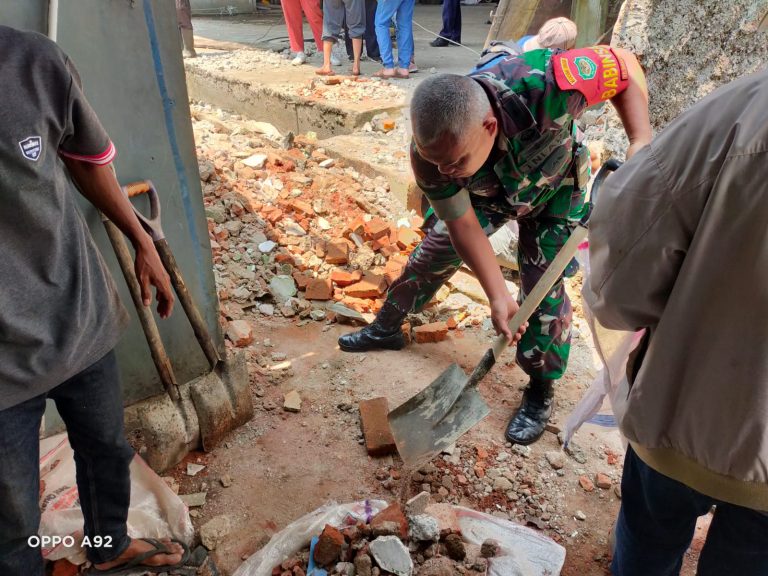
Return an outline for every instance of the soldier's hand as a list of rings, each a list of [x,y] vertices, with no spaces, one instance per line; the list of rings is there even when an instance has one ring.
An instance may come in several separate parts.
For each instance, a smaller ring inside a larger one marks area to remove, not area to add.
[[[524,323],[514,335],[509,328],[509,322],[520,307],[508,292],[504,297],[494,299],[490,302],[491,312],[491,319],[497,334],[504,334],[510,346],[517,343],[525,332],[528,324]]]

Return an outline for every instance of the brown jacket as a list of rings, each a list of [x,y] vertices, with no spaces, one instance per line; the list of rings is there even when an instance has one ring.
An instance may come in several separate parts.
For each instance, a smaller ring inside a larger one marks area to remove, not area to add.
[[[648,329],[648,337],[627,368],[631,387],[621,428],[641,458],[654,469],[716,499],[768,511],[768,69],[724,86],[683,114],[605,183],[590,225],[592,275],[586,295],[598,319],[605,327],[625,330]]]

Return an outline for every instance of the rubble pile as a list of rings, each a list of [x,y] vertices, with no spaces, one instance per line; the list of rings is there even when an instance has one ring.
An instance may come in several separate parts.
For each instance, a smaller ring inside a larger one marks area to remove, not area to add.
[[[253,339],[248,316],[281,316],[301,323],[336,321],[363,324],[370,321],[382,305],[389,285],[400,275],[410,253],[423,237],[421,217],[402,212],[389,194],[387,181],[381,177],[372,179],[328,156],[312,134],[287,137],[265,123],[253,122],[201,105],[193,105],[192,112],[219,299],[227,338],[235,346],[249,346]],[[444,286],[424,313],[412,317],[411,327],[422,326],[415,334],[416,341],[429,342],[444,339],[448,330],[481,324],[487,313],[483,305]],[[449,321],[443,326],[429,328],[437,320]]]
[[[354,525],[339,528],[326,524],[321,534],[313,538],[311,545],[272,569],[272,576],[338,575],[343,576],[442,576],[486,574],[489,560],[501,553],[501,546],[497,541],[489,539],[480,546],[466,543],[462,539],[457,519],[451,506],[430,503],[429,494],[421,493],[408,501],[404,508],[398,503],[392,504],[373,517],[369,524],[361,521]]]
[[[249,71],[267,67],[276,68],[291,68],[290,62],[283,56],[273,52],[251,49],[240,49],[232,51],[210,52],[201,52],[197,58],[186,60],[184,65],[210,73],[225,72],[234,70]]]
[[[315,100],[319,100],[331,102],[363,102],[373,100],[379,100],[393,102],[404,100],[405,94],[403,89],[393,85],[387,81],[374,78],[346,76],[315,77],[299,90],[299,95]]]

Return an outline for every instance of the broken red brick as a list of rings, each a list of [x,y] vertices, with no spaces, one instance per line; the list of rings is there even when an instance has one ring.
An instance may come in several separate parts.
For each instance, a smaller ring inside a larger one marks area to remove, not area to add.
[[[379,252],[386,258],[390,258],[399,252],[399,247],[395,244],[389,244],[391,245],[384,246],[379,249]]]
[[[389,235],[389,224],[380,218],[377,217],[364,224],[364,229],[365,237],[369,240],[376,240]]]
[[[349,245],[343,240],[333,240],[335,241],[328,242],[326,246],[326,252],[325,259],[328,264],[346,264],[349,256]]]
[[[476,444],[475,449],[478,460],[486,460],[488,457],[488,452],[484,447],[477,445]]]
[[[294,264],[294,260],[292,256],[290,254],[282,253],[278,253],[275,257],[275,262],[280,263],[288,263],[292,265]]]
[[[608,475],[601,472],[602,473],[597,473],[596,478],[595,484],[600,488],[606,490],[611,488],[612,484],[612,480]]]
[[[391,260],[387,262],[384,268],[384,277],[388,285],[391,285],[394,281],[398,279],[402,273],[404,267],[401,263]]]
[[[394,129],[396,124],[394,119],[386,119],[382,121],[382,129],[384,132],[388,132]]]
[[[273,225],[281,219],[283,215],[283,211],[279,209],[275,209],[271,211],[266,215],[267,220]]]
[[[446,322],[446,324],[449,330],[455,330],[458,325],[458,323],[454,317],[450,317]]]
[[[328,566],[338,561],[341,555],[345,542],[344,537],[340,531],[331,525],[326,524],[320,536],[317,544],[314,550],[314,561],[321,566]]]
[[[479,465],[475,465],[474,469],[475,475],[479,478],[483,478],[485,475],[485,468],[482,466],[478,464]]]
[[[585,491],[590,492],[594,491],[594,485],[592,481],[586,476],[583,475],[579,477],[579,484]]]
[[[367,299],[364,299],[347,296],[344,296],[341,302],[344,305],[357,311],[361,313],[368,312],[370,311],[371,301]]]
[[[377,298],[381,296],[386,292],[387,286],[385,279],[381,276],[370,273],[366,273],[360,281],[352,285],[345,288],[345,295],[357,298]]]
[[[307,286],[312,279],[312,277],[307,275],[294,272],[293,277],[296,283],[299,290],[305,290]]]
[[[388,522],[397,524],[399,527],[399,532],[398,536],[403,540],[406,540],[408,536],[408,522],[400,504],[397,501],[380,512],[371,520],[370,525],[372,529],[375,529],[376,527]]]
[[[344,231],[343,235],[346,239],[353,233],[359,235],[357,236],[363,237],[365,233],[365,229],[366,223],[362,217],[359,217],[354,220],[348,224]]]
[[[436,322],[416,327],[413,331],[415,340],[418,343],[430,343],[439,342],[445,339],[448,333],[448,327],[445,322]]]
[[[226,331],[226,335],[233,344],[238,347],[243,347],[249,345],[253,340],[252,328],[246,320],[233,320],[228,323]]]
[[[400,248],[404,250],[417,244],[421,241],[421,236],[415,231],[409,228],[402,227],[398,229],[397,236],[397,244]]]
[[[294,200],[289,203],[290,207],[296,212],[305,216],[310,216],[314,214],[314,211],[309,203],[299,200]]]
[[[360,281],[362,277],[362,272],[358,271],[348,272],[337,268],[332,271],[330,278],[335,284],[341,287],[348,286]]]
[[[53,565],[52,576],[76,576],[79,572],[79,566],[72,563],[65,559],[61,559],[54,562]]]
[[[388,233],[378,238],[372,242],[372,249],[375,251],[379,251],[391,245],[391,243]]]
[[[388,402],[386,397],[380,397],[372,399],[360,401],[359,405],[361,425],[368,454],[372,456],[383,456],[395,453],[397,449],[388,421]]]
[[[307,285],[305,295],[306,300],[329,300],[332,298],[333,292],[330,279],[312,279]]]
[[[313,249],[316,256],[320,258],[325,258],[327,251],[327,243],[323,240],[318,240],[314,245]]]

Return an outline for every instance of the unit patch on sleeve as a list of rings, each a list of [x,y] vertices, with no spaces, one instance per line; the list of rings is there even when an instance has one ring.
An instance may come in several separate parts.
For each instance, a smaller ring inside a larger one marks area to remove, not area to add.
[[[613,98],[627,87],[629,83],[628,75],[625,63],[607,46],[594,46],[594,47],[572,50],[558,53],[553,56],[554,72],[558,86],[563,90],[577,90],[586,98],[588,106]]]

